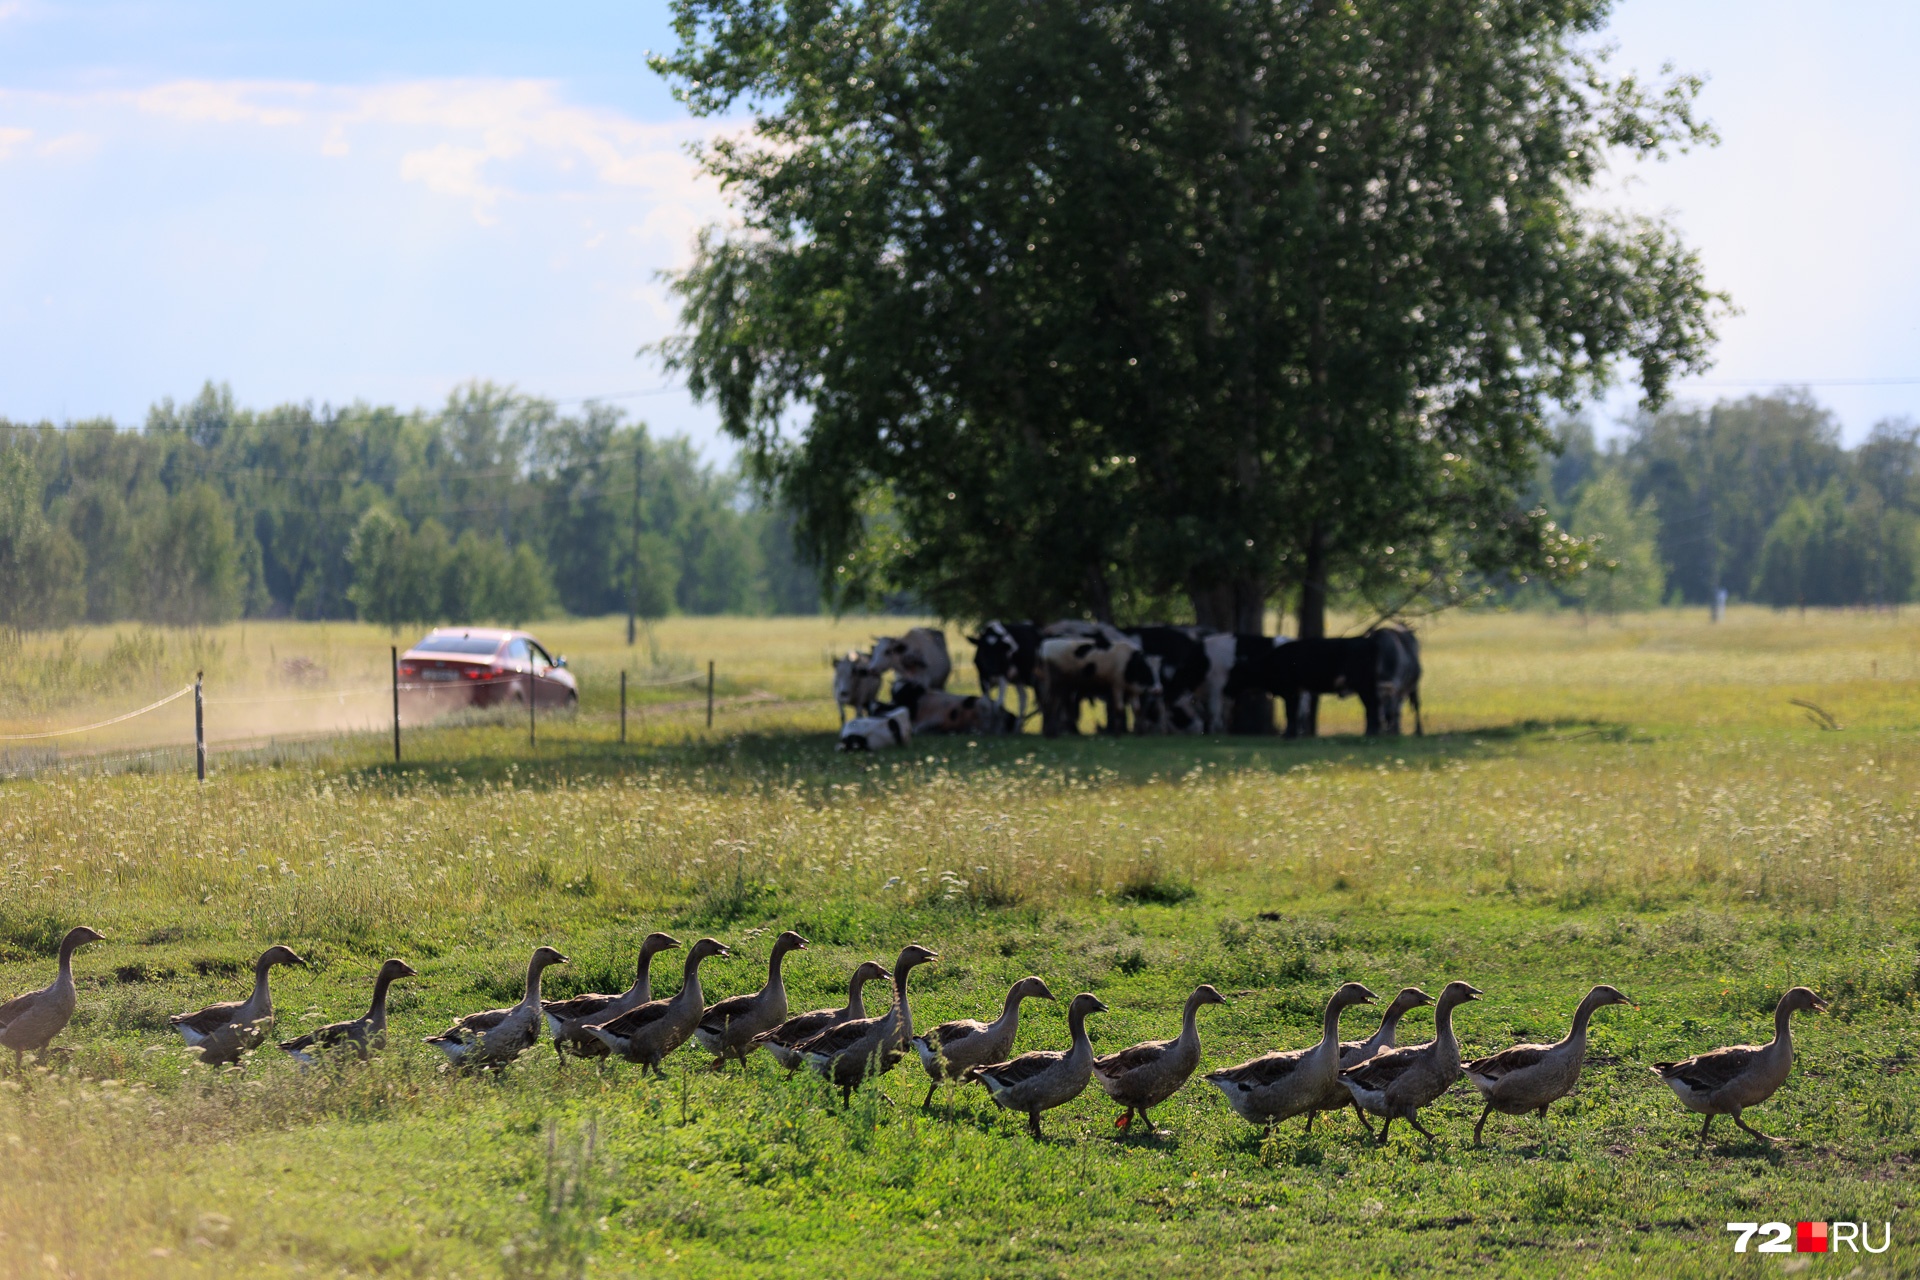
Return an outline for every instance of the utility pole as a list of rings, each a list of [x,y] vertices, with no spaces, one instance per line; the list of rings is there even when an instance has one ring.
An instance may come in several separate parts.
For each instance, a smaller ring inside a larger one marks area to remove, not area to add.
[[[639,561],[640,513],[642,490],[642,456],[640,439],[636,436],[633,462],[634,486],[631,518],[627,631],[627,643],[630,648],[636,644],[637,612],[640,568]]]

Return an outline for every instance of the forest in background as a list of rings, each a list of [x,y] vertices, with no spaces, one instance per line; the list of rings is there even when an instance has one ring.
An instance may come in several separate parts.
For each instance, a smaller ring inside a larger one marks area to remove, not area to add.
[[[359,618],[396,625],[444,621],[525,621],[561,610],[581,616],[624,612],[633,601],[641,615],[814,613],[820,608],[814,572],[796,561],[790,519],[752,496],[733,472],[704,465],[683,438],[656,439],[615,407],[591,403],[565,414],[552,402],[479,382],[457,390],[437,414],[356,405],[338,410],[289,405],[258,412],[236,407],[229,389],[209,384],[189,403],[160,402],[139,431],[95,421],[63,427],[0,423],[0,624],[28,629],[127,620],[201,626],[240,617]]]
[[[1780,607],[1899,605],[1920,596],[1920,429],[1909,418],[1884,419],[1857,448],[1843,446],[1838,422],[1805,391],[1785,390],[1704,407],[1681,406],[1635,419],[1624,433],[1598,444],[1590,421],[1573,417],[1558,424],[1558,453],[1541,458],[1536,484],[1537,500],[1577,537],[1599,536],[1599,564],[1567,585],[1526,589],[1507,597],[1514,602],[1574,604],[1606,612],[1648,608],[1664,603],[1706,604],[1722,588],[1734,599]]]
[[[459,389],[438,414],[380,408],[243,410],[212,384],[189,404],[159,403],[138,432],[103,423],[0,425],[0,625],[31,629],[124,621],[203,626],[241,617],[358,618],[395,625],[621,613],[633,596],[640,614],[810,614],[822,608],[817,572],[798,558],[789,515],[757,498],[735,472],[704,465],[684,438],[657,440],[615,408],[589,404],[568,415],[551,402],[481,383]],[[1905,418],[1880,422],[1857,448],[1844,447],[1835,418],[1804,392],[1784,392],[1642,416],[1603,445],[1585,418],[1563,419],[1536,476],[1534,500],[1575,536],[1601,538],[1596,566],[1569,582],[1501,589],[1492,598],[1513,605],[1576,606],[1604,613],[1710,600],[1715,590],[1773,607],[1906,604],[1920,595],[1920,428]]]

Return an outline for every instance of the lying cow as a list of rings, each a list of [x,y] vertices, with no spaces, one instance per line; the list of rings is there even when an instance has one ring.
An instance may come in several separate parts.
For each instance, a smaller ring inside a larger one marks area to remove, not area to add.
[[[843,723],[839,734],[838,749],[842,751],[875,751],[906,745],[912,738],[911,716],[906,709],[902,708],[883,715],[860,716]]]
[[[908,714],[914,733],[944,733],[997,735],[1018,732],[1019,722],[1012,713],[981,695],[958,695],[926,688],[914,682],[895,679],[892,706]]]
[[[1103,700],[1107,707],[1106,733],[1125,733],[1128,708],[1138,708],[1143,698],[1159,692],[1154,673],[1139,645],[1128,639],[1109,640],[1104,634],[1090,637],[1063,637],[1045,640],[1040,648],[1039,693],[1044,733],[1049,737],[1064,733],[1077,733],[1081,702],[1093,699]]]
[[[1039,627],[1032,623],[1006,623],[995,620],[985,623],[978,634],[967,638],[974,647],[974,661],[982,693],[991,696],[996,706],[1004,709],[1009,685],[1017,691],[1019,723],[1024,724],[1027,716],[1027,692],[1036,685],[1039,650],[1043,638]]]
[[[833,692],[842,725],[847,723],[849,711],[856,717],[867,714],[880,695],[883,676],[871,668],[869,656],[850,651],[846,656],[833,662]]]
[[[873,673],[896,672],[896,682],[908,680],[934,690],[943,690],[952,668],[943,631],[935,628],[916,627],[907,631],[903,637],[876,637],[870,664]]]
[[[1286,737],[1313,736],[1316,730],[1316,697],[1327,694],[1359,697],[1365,712],[1366,734],[1399,733],[1398,698],[1404,694],[1417,706],[1418,647],[1407,648],[1411,634],[1397,629],[1380,629],[1361,637],[1305,639],[1273,648],[1267,655],[1237,666],[1227,682],[1228,697],[1242,689],[1260,689],[1281,700],[1286,710]]]

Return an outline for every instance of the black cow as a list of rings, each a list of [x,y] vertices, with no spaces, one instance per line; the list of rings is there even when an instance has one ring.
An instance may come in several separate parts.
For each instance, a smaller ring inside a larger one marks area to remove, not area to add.
[[[1409,632],[1396,628],[1381,628],[1361,637],[1304,639],[1273,647],[1269,652],[1237,665],[1227,681],[1226,693],[1230,698],[1239,689],[1260,689],[1282,700],[1286,713],[1288,738],[1314,735],[1314,697],[1325,694],[1360,697],[1364,709],[1367,734],[1399,733],[1399,705],[1403,696],[1415,706],[1417,732],[1421,731],[1417,686],[1420,673],[1417,643]]]
[[[1381,730],[1398,736],[1401,732],[1400,708],[1403,700],[1411,705],[1415,715],[1415,736],[1424,736],[1418,688],[1422,673],[1417,639],[1412,631],[1403,627],[1380,628],[1369,635],[1380,643],[1376,674]]]
[[[974,661],[982,694],[991,696],[998,707],[1004,709],[1008,686],[1012,685],[1017,691],[1020,723],[1026,720],[1027,690],[1036,687],[1039,652],[1042,636],[1039,626],[1033,623],[1008,623],[995,620],[986,622],[978,635],[967,637],[974,646]]]

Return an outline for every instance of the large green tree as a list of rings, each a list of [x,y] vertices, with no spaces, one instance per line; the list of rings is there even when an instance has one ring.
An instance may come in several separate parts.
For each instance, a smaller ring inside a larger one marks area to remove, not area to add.
[[[949,614],[1133,611],[1183,594],[1200,622],[1251,629],[1277,594],[1298,593],[1302,632],[1317,633],[1333,584],[1394,606],[1414,593],[1457,590],[1465,571],[1564,571],[1568,540],[1519,499],[1545,436],[1541,408],[1587,394],[1622,356],[1636,360],[1649,398],[1704,361],[1713,302],[1693,257],[1664,226],[1595,213],[1588,193],[1609,154],[1652,155],[1705,138],[1684,78],[1655,91],[1609,75],[1592,48],[1610,7],[1606,0],[1249,3],[1244,0],[861,0],[674,0],[679,49],[654,61],[697,114],[754,109],[753,130],[724,137],[704,153],[743,220],[738,233],[710,233],[679,285],[686,329],[665,351],[795,509],[799,535],[845,597],[890,578]]]

